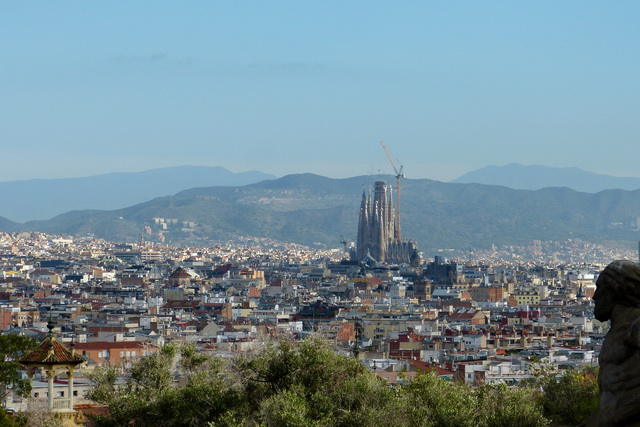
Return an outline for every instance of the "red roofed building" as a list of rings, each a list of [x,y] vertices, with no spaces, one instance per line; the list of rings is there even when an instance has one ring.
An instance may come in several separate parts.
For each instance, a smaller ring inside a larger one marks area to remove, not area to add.
[[[82,343],[76,344],[75,348],[78,353],[98,365],[107,364],[116,365],[123,363],[129,363],[139,359],[158,350],[157,346],[146,342],[136,341],[122,341],[118,342],[98,341]]]
[[[455,372],[451,370],[442,368],[432,364],[419,360],[409,360],[408,364],[419,373],[425,373],[432,372],[438,377],[450,380],[454,379]]]
[[[487,323],[485,315],[483,311],[479,310],[464,310],[466,311],[456,312],[449,314],[447,321],[451,324],[478,325],[483,325]]]
[[[173,271],[169,277],[168,281],[170,286],[180,287],[190,285],[192,277],[184,268],[180,267]]]
[[[337,340],[343,342],[345,341],[350,342],[356,340],[356,331],[355,324],[351,322],[346,322],[341,324],[339,330],[337,334]]]
[[[398,340],[389,340],[389,358],[399,360],[419,360],[421,356],[421,349],[422,347],[419,336],[415,334],[400,334]]]

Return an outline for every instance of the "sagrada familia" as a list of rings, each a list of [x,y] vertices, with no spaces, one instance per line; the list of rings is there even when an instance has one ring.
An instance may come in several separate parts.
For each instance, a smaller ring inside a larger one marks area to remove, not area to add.
[[[399,235],[400,219],[397,215],[392,199],[392,191],[385,181],[375,181],[373,189],[373,195],[363,192],[362,200],[360,208],[356,247],[352,255],[355,261],[367,263],[388,264],[407,264],[418,267],[421,261],[416,242],[412,240],[402,240]]]

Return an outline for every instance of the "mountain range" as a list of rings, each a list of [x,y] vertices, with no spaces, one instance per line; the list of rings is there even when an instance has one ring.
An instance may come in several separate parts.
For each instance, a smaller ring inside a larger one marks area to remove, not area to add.
[[[523,165],[514,163],[503,166],[488,166],[465,174],[450,182],[457,183],[475,183],[491,185],[503,185],[514,189],[531,190],[537,190],[550,187],[566,187],[580,192],[594,193],[610,189],[636,190],[640,188],[640,178],[620,177],[598,174],[574,167],[559,168],[537,165]]]
[[[40,179],[0,182],[0,199],[4,201],[0,209],[0,216],[19,222],[48,219],[60,214],[74,210],[91,209],[109,210],[123,208],[161,196],[172,194],[188,188],[203,186],[225,186],[244,185],[274,178],[276,176],[257,171],[234,173],[222,167],[198,166],[180,166],[178,167],[161,168],[138,172],[112,173],[85,177],[57,179]]]
[[[297,174],[245,185],[198,187],[115,210],[77,210],[59,215],[49,220],[30,221],[21,224],[4,219],[0,219],[0,231],[37,231],[61,234],[92,234],[97,237],[118,241],[139,240],[142,233],[149,239],[157,239],[161,232],[169,242],[179,244],[209,244],[243,236],[263,237],[315,246],[338,247],[342,236],[355,241],[359,206],[362,194],[377,180],[385,180],[390,184],[396,182],[393,176],[361,176],[343,179],[334,179],[311,174]],[[538,190],[518,190],[496,185],[447,183],[424,179],[404,179],[402,187],[402,220],[404,237],[417,240],[420,248],[428,254],[440,248],[452,248],[460,251],[506,244],[526,244],[533,240],[561,240],[577,238],[592,242],[613,242],[626,248],[634,247],[640,236],[640,190],[607,190],[592,194],[561,187],[546,188]]]

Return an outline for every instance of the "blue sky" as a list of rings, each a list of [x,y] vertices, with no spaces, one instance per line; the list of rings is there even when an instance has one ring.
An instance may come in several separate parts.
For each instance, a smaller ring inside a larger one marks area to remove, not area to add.
[[[443,2],[427,1],[173,1],[0,1],[0,155],[3,160],[0,181],[80,176],[190,164],[223,166],[235,172],[256,169],[277,175],[307,172],[338,178],[392,170],[379,141],[383,139],[408,178],[428,178],[447,181],[476,168],[513,163],[573,166],[605,174],[639,177],[640,93],[640,3],[632,1]]]

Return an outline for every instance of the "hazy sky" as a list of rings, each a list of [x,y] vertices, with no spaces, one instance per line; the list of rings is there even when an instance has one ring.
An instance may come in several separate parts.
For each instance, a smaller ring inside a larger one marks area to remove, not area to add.
[[[307,171],[335,178],[392,171],[379,141],[383,139],[408,178],[428,178],[446,181],[483,166],[512,163],[573,166],[610,175],[640,177],[640,1],[538,1],[534,2],[366,1],[12,1],[0,0],[0,181],[80,176],[190,164],[223,166],[235,172],[256,169],[280,176]]]

